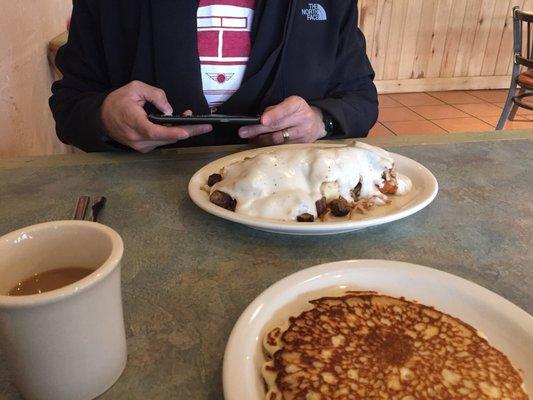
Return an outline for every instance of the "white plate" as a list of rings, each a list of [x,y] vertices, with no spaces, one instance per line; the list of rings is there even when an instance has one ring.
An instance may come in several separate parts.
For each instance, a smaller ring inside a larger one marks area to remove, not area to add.
[[[194,203],[207,212],[222,218],[232,221],[257,229],[277,233],[301,235],[316,235],[333,234],[347,232],[394,221],[411,215],[422,209],[432,202],[438,191],[438,184],[432,173],[422,165],[408,158],[394,153],[389,153],[395,162],[398,171],[411,179],[413,184],[413,190],[407,195],[394,197],[392,204],[386,206],[378,207],[370,213],[357,220],[346,220],[330,222],[301,223],[294,221],[281,221],[247,216],[226,210],[210,202],[208,193],[201,189],[207,182],[209,175],[217,173],[224,167],[234,162],[240,161],[247,157],[252,157],[258,154],[273,151],[277,147],[268,147],[250,150],[234,154],[217,160],[207,165],[194,174],[189,183],[189,194]],[[306,144],[284,145],[284,147],[303,148],[312,146],[321,147],[336,147],[345,146],[345,144],[332,144],[316,143],[314,144]]]
[[[263,380],[260,371],[265,360],[262,351],[262,339],[266,332],[285,321],[290,316],[297,315],[305,309],[309,309],[308,300],[330,295],[339,295],[347,290],[372,290],[385,294],[417,301],[459,318],[485,334],[491,344],[508,356],[513,364],[525,373],[524,380],[528,393],[533,393],[533,317],[524,311],[498,295],[478,285],[453,275],[426,267],[394,261],[372,260],[357,260],[331,263],[302,270],[279,281],[260,294],[245,310],[233,328],[225,350],[223,369],[224,396],[226,400],[263,400],[265,395]]]

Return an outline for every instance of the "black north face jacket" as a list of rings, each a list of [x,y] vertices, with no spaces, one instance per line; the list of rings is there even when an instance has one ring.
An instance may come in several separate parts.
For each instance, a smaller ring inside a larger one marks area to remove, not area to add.
[[[88,151],[112,151],[121,147],[105,136],[100,119],[100,107],[108,93],[134,80],[139,80],[164,90],[173,109],[178,113],[190,108],[195,114],[208,114],[210,110],[203,94],[197,43],[196,15],[199,0],[75,0],[68,43],[59,50],[56,63],[65,77],[53,85],[50,104],[56,123],[57,136],[64,142]],[[252,49],[242,85],[238,91],[218,109],[217,113],[258,115],[268,106],[277,104],[290,95],[298,95],[332,115],[336,124],[335,137],[364,137],[377,119],[377,94],[373,81],[374,73],[365,52],[365,38],[357,26],[357,2],[353,0],[257,0],[252,31]],[[192,146],[242,143],[235,129],[217,129],[215,133],[178,142],[175,146]]]

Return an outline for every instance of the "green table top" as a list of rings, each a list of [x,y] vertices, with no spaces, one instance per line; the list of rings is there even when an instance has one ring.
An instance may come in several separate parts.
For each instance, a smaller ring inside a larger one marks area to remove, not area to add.
[[[396,137],[365,140],[416,160],[431,170],[439,181],[440,193],[429,207],[406,219],[358,232],[328,237],[291,237],[260,232],[211,216],[195,206],[187,196],[187,183],[194,172],[214,159],[244,148],[239,146],[168,150],[147,154],[94,154],[25,158],[0,161],[0,235],[21,227],[45,221],[70,218],[78,195],[105,195],[109,200],[100,220],[118,231],[126,242],[123,266],[123,297],[128,345],[128,362],[122,377],[101,399],[222,399],[221,373],[224,348],[232,327],[245,307],[268,286],[291,273],[316,264],[347,259],[376,258],[411,262],[446,271],[468,279],[498,293],[533,314],[533,195],[533,133],[525,131],[477,134],[453,134],[429,137]],[[0,353],[0,399],[18,399],[19,395],[9,381],[4,359]]]

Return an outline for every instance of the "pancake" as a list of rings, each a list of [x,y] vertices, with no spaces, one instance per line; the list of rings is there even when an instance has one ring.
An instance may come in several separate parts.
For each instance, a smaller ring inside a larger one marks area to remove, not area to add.
[[[369,292],[349,292],[343,297],[327,297],[311,301],[313,308],[289,319],[286,325],[273,329],[264,337],[263,344],[268,361],[262,371],[268,390],[266,400],[324,400],[328,399],[355,400],[389,399],[394,400],[439,399],[479,399],[524,400],[529,398],[524,390],[521,376],[504,354],[493,347],[471,326],[458,319],[418,303]]]

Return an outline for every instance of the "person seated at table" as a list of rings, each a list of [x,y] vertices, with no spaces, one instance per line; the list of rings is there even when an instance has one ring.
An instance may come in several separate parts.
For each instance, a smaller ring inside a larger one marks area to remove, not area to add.
[[[74,0],[68,43],[58,51],[56,62],[64,77],[53,84],[50,104],[56,123],[59,140],[88,152],[133,149],[144,153],[160,146],[176,147],[233,144],[249,142],[258,145],[310,142],[323,138],[364,137],[375,123],[378,112],[377,92],[373,81],[374,73],[366,54],[364,36],[357,26],[357,2],[353,0],[251,0],[108,0]],[[213,131],[212,125],[166,126],[152,124],[146,116],[151,112],[172,113],[261,115],[261,124],[238,128],[220,125]]]

